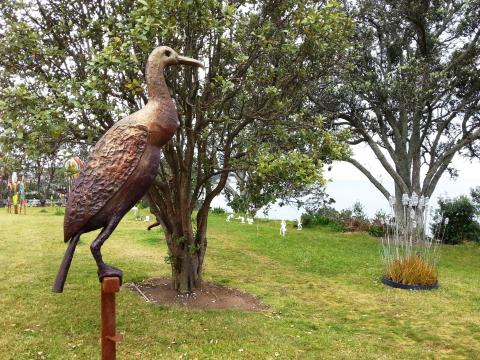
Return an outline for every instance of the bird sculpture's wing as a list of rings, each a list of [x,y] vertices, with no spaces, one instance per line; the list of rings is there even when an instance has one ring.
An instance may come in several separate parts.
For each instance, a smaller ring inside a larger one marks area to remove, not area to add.
[[[147,145],[148,137],[148,131],[145,126],[129,124],[122,121],[113,126],[97,143],[85,166],[74,183],[69,194],[67,208],[64,221],[64,238],[65,242],[78,233],[85,224],[103,208],[106,204],[121,188],[138,165]]]

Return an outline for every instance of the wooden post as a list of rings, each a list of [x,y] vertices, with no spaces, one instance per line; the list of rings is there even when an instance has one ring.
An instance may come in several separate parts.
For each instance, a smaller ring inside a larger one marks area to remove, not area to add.
[[[116,342],[120,341],[123,337],[116,335],[115,320],[115,295],[120,289],[120,280],[116,277],[106,277],[101,284],[101,342],[102,360],[116,360]]]

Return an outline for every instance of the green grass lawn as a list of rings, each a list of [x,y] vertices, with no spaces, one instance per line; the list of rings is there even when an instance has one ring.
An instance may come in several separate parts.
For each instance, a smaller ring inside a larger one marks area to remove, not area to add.
[[[480,359],[480,246],[472,245],[443,247],[440,270],[441,289],[429,292],[412,292],[384,287],[378,280],[382,271],[379,242],[364,234],[342,234],[320,229],[297,231],[290,226],[286,238],[279,238],[279,222],[260,222],[253,226],[225,222],[225,216],[210,215],[209,241],[204,280],[238,288],[256,295],[269,307],[266,311],[255,313],[220,310],[205,311],[170,308],[145,302],[130,290],[123,289],[117,297],[117,327],[126,337],[118,346],[118,359],[443,359]],[[90,254],[89,245],[95,234],[84,235],[77,249],[63,295],[49,291],[66,247],[63,241],[62,226],[63,216],[55,215],[52,208],[41,214],[38,209],[30,210],[27,216],[5,214],[5,209],[0,210],[0,359],[99,359],[99,288],[94,261]],[[131,282],[154,276],[168,276],[170,268],[163,260],[167,253],[160,230],[145,231],[147,223],[134,221],[130,213],[103,247],[105,261],[124,269],[124,281]]]

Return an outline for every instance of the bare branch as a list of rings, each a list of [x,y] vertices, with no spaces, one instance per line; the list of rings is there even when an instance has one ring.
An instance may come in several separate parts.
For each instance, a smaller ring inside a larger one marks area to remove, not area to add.
[[[385,197],[388,200],[391,196],[387,189],[362,165],[359,162],[352,158],[349,158],[347,161],[353,165],[365,175],[372,183]]]

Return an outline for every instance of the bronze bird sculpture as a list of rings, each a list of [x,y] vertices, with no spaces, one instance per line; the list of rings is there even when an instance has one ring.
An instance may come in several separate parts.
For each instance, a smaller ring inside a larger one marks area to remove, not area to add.
[[[62,292],[75,249],[81,235],[94,230],[103,229],[91,245],[91,252],[97,264],[99,280],[112,276],[122,278],[122,271],[105,263],[102,258],[101,248],[123,217],[146,192],[154,180],[160,161],[160,148],[172,138],[179,124],[176,108],[165,82],[164,70],[167,66],[180,64],[204,67],[200,61],[178,55],[171,47],[162,46],[154,49],[148,59],[146,67],[146,79],[148,90],[148,101],[145,107],[119,121],[107,131],[97,143],[89,157],[88,163],[74,183],[68,198],[64,222],[64,240],[69,243],[53,287],[53,292]]]

